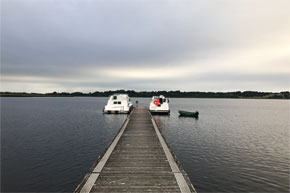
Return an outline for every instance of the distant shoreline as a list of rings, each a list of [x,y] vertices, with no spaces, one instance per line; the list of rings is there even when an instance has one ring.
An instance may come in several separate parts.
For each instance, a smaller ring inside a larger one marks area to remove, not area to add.
[[[220,92],[200,92],[196,91],[192,92],[170,91],[144,91],[138,92],[130,90],[124,91],[126,90],[117,90],[115,91],[109,91],[99,92],[99,91],[87,93],[77,92],[70,93],[62,92],[56,92],[41,94],[43,93],[37,93],[15,92],[0,92],[0,97],[107,97],[115,93],[120,93],[127,94],[131,97],[150,97],[158,95],[163,95],[169,98],[221,98],[244,99],[290,99],[289,91],[275,92],[264,92],[252,91]]]

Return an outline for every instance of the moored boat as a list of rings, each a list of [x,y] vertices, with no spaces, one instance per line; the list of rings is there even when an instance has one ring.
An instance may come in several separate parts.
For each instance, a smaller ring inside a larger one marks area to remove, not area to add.
[[[178,111],[180,116],[189,117],[193,117],[198,118],[199,114],[199,112],[198,111],[194,112],[184,111],[180,110]]]
[[[133,108],[133,104],[131,102],[130,97],[126,94],[115,94],[111,96],[110,96],[108,100],[107,104],[104,108],[103,113],[111,114],[126,114],[131,112]]]
[[[162,95],[158,96],[153,96],[150,102],[149,106],[149,110],[151,113],[152,114],[168,114],[170,113],[169,104],[169,100],[167,99]]]

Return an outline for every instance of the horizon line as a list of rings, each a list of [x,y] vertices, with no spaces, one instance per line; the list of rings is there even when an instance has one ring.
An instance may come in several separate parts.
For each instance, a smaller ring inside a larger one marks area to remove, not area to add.
[[[115,89],[117,90],[109,90],[97,91],[99,90],[86,92],[80,91],[72,91],[68,92],[64,91],[58,91],[40,92],[36,92],[18,91],[0,91],[0,93],[18,93],[37,94],[41,94],[62,93],[68,93],[70,94],[75,93],[90,94],[88,93],[103,92],[101,93],[110,92],[121,92],[119,91],[126,92],[134,92],[138,93],[143,92],[177,92],[188,93],[192,92],[207,93],[225,93],[248,92],[268,93],[275,93],[290,92],[289,90],[273,91],[266,91],[248,90],[242,90],[224,91],[202,91],[194,90],[190,91],[172,90],[150,90],[152,91],[145,90],[141,91],[131,90],[119,89]]]

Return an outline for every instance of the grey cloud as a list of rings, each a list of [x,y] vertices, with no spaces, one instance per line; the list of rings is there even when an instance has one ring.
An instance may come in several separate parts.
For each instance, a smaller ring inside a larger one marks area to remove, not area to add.
[[[49,0],[39,1],[28,0],[23,2],[15,0],[6,0],[3,4],[8,10],[3,10],[2,31],[3,58],[2,62],[10,65],[23,64],[28,65],[32,64],[37,65],[105,65],[134,64],[141,61],[149,64],[177,60],[190,55],[198,57],[201,52],[217,48],[221,49],[221,45],[229,44],[230,41],[237,41],[239,37],[231,38],[222,34],[232,34],[225,28],[230,27],[217,21],[223,19],[228,20],[227,15],[218,10],[210,14],[206,11],[213,11],[217,8],[221,8],[218,4],[210,1],[206,4],[199,2],[195,4],[186,1],[180,4],[170,0],[172,5],[165,1],[157,3],[141,1],[136,2],[130,1],[121,2],[117,1],[110,2],[100,1],[64,1],[65,3]],[[204,6],[208,6],[208,10],[204,10]],[[217,15],[221,14],[222,18]]]
[[[281,32],[289,32],[289,11],[286,5],[290,5],[287,0],[268,1],[258,0],[242,0],[233,2],[229,0],[171,1],[151,1],[146,0],[134,1],[74,0],[2,0],[1,17],[1,74],[6,75],[18,75],[52,77],[76,77],[87,76],[81,73],[82,69],[94,67],[125,67],[139,65],[145,67],[178,65],[184,61],[193,62],[203,58],[208,59],[212,57],[225,57],[226,51],[242,47],[250,47],[265,42]],[[241,81],[250,80],[263,82],[264,77],[256,78],[246,75],[236,76],[223,75],[218,73],[209,76],[201,74],[199,78],[190,78],[191,81],[210,82]],[[149,89],[154,86],[154,82],[146,80],[134,80],[134,82],[128,80],[118,83],[102,83],[102,87],[106,88],[117,87],[128,87],[136,89],[140,88]],[[284,85],[285,77],[277,73],[277,79]],[[165,88],[170,88],[171,79],[163,81]],[[186,79],[176,81],[183,85],[189,84]],[[86,82],[79,86],[92,86],[96,83]],[[189,85],[182,87],[192,89]],[[281,60],[282,64],[289,61]],[[66,83],[68,87],[74,87]],[[269,77],[265,74],[260,76]]]

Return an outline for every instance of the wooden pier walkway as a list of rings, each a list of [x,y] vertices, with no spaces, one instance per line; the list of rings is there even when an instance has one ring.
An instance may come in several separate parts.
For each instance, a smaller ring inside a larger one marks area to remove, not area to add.
[[[178,165],[176,159],[172,154],[148,110],[144,107],[136,107],[128,117],[117,135],[102,157],[99,160],[75,191],[77,193],[100,192],[143,192],[160,193],[164,192],[177,193],[191,193],[195,191],[183,169]]]

